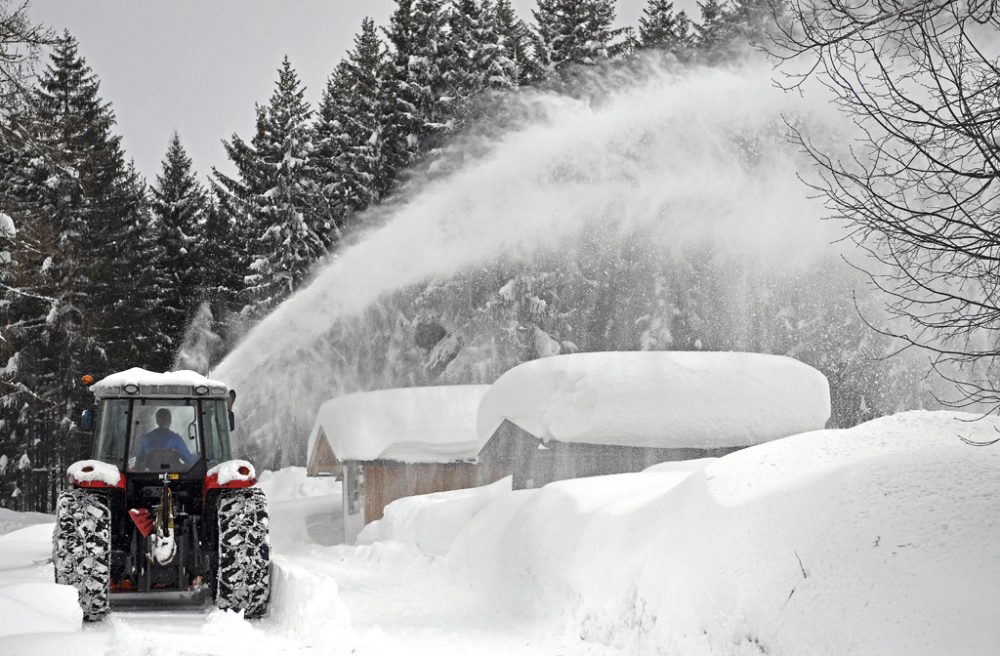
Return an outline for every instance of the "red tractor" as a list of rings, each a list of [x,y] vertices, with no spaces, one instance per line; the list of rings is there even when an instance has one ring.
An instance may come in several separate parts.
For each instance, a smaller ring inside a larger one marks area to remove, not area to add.
[[[256,483],[254,467],[247,461],[232,459],[229,436],[235,422],[231,407],[235,396],[226,385],[190,372],[153,373],[138,368],[110,376],[90,387],[96,398],[96,430],[91,460],[76,462],[68,470],[71,488],[59,495],[52,548],[56,582],[76,587],[86,621],[100,621],[114,604],[134,606],[213,601],[217,607],[243,611],[246,618],[261,617],[268,607],[270,584],[269,518],[266,497]],[[95,423],[94,410],[85,410],[80,424],[89,431]]]

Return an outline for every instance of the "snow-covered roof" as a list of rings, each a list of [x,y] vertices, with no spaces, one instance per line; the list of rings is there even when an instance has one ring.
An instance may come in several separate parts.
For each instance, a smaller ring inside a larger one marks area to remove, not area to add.
[[[480,439],[489,439],[505,419],[543,440],[657,448],[710,448],[752,445],[806,431],[824,428],[830,414],[829,382],[818,370],[786,356],[732,352],[612,352],[559,355],[524,363],[503,374],[486,394],[480,407],[477,424]]]
[[[216,396],[225,396],[228,392],[228,387],[225,383],[209,379],[196,372],[184,370],[161,373],[153,372],[140,368],[134,368],[110,375],[90,387],[91,392],[97,397],[128,396],[178,396],[185,397],[205,395]],[[136,391],[129,391],[131,386],[137,387]],[[199,388],[206,388],[207,391],[198,392]]]
[[[333,452],[340,461],[391,460],[410,463],[440,463],[460,461],[477,457],[481,446],[476,430],[477,408],[490,386],[484,385],[443,386],[400,388],[356,393],[334,398],[321,405],[309,441],[307,454],[311,456],[320,433],[326,438]]]

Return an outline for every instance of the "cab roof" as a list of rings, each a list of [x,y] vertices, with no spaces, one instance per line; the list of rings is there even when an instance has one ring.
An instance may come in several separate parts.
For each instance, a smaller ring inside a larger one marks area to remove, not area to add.
[[[118,397],[122,398],[145,397],[165,398],[216,397],[226,397],[230,389],[225,383],[209,379],[196,372],[185,370],[161,373],[154,372],[139,368],[133,368],[128,370],[110,375],[90,387],[90,391],[98,398]]]

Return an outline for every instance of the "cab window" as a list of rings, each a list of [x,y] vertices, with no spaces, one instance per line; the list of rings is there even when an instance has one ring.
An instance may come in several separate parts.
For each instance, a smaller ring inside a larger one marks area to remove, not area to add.
[[[94,448],[94,455],[95,459],[122,467],[125,457],[125,447],[129,421],[129,412],[131,401],[126,399],[114,399],[102,401],[99,415],[97,437]]]
[[[228,409],[225,402],[221,401],[202,401],[202,416],[205,433],[206,459],[209,467],[231,459],[229,444],[228,419]]]

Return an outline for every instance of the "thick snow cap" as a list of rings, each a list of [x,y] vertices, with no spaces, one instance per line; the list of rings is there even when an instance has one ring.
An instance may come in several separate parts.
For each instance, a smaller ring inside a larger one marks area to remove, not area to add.
[[[472,459],[478,455],[481,445],[476,432],[477,408],[490,386],[484,385],[456,385],[391,389],[350,394],[332,399],[321,406],[309,441],[308,454],[312,454],[320,433],[325,436],[333,452],[340,461],[391,460],[410,463],[443,463]]]
[[[478,416],[478,435],[486,441],[506,419],[542,440],[656,448],[710,448],[752,445],[802,432],[823,428],[830,415],[829,386],[824,374],[790,357],[736,352],[604,352],[553,356],[521,364],[502,375],[483,399]]]
[[[162,373],[153,372],[140,368],[133,368],[128,370],[110,375],[90,387],[91,392],[98,398],[117,396],[127,397],[132,396],[181,397],[204,396],[227,396],[229,387],[224,383],[209,379],[193,371],[184,370]],[[129,391],[134,385],[137,391]]]

